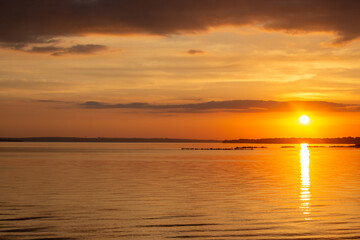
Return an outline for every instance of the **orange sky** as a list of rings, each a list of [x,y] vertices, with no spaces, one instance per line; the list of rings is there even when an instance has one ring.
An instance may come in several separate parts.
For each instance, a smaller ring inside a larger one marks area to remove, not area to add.
[[[202,4],[171,0],[166,4],[156,1],[150,6],[147,1],[140,0],[121,4],[117,1],[106,0],[88,1],[68,0],[50,4],[36,0],[30,4],[25,1],[3,2],[0,7],[0,13],[10,20],[6,23],[1,22],[0,45],[0,137],[59,136],[99,137],[158,137],[227,139],[235,138],[288,137],[336,137],[360,135],[360,61],[360,42],[358,38],[360,30],[352,26],[360,23],[357,13],[360,7],[357,1],[351,1],[343,5],[336,1],[301,1],[259,1],[256,6],[250,1],[212,1]],[[298,117],[307,113],[312,122],[306,126],[299,125]],[[247,11],[240,18],[237,13],[245,7]],[[31,19],[26,14],[35,14]]]

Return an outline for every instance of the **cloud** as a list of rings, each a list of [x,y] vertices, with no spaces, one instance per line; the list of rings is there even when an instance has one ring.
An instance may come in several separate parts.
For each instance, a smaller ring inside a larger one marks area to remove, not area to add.
[[[9,80],[0,80],[0,90],[2,89],[7,90],[11,89],[20,90],[36,90],[34,89],[41,90],[48,90],[55,89],[62,86],[66,85],[62,82],[58,82],[43,80],[20,79],[19,79],[13,79]]]
[[[43,99],[41,100],[36,100],[37,102],[46,103],[68,103],[68,102],[56,100]]]
[[[30,52],[43,53],[53,53],[60,52],[64,51],[64,48],[63,47],[49,46],[44,46],[38,47],[40,46],[35,46],[31,48],[32,49],[28,51]]]
[[[0,2],[0,42],[7,44],[27,44],[32,43],[49,44],[61,37],[70,36],[79,36],[91,33],[102,34],[152,34],[163,35],[205,32],[213,28],[223,26],[239,26],[252,25],[266,30],[283,31],[289,33],[327,32],[336,34],[335,43],[344,43],[360,37],[360,1],[354,0],[267,0],[200,0],[194,1],[172,0],[93,0],[89,1],[81,0],[5,0]]]
[[[199,103],[183,104],[168,104],[158,105],[154,104],[137,102],[131,103],[124,103],[112,104],[94,101],[89,101],[78,104],[78,107],[96,109],[140,109],[161,112],[177,112],[181,113],[190,112],[194,113],[209,112],[290,112],[302,110],[313,111],[326,111],[337,112],[360,111],[360,105],[336,103],[323,101],[289,101],[285,102],[275,101],[253,100],[232,100],[228,101],[212,101]]]
[[[204,53],[204,51],[195,49],[191,49],[186,52],[191,55],[202,54]]]
[[[15,50],[23,50],[27,45],[28,44],[22,43],[0,43],[0,47],[7,48]]]
[[[102,51],[107,49],[107,47],[103,45],[92,44],[88,44],[84,45],[79,44],[68,48],[66,48],[62,51],[54,53],[54,54],[58,55],[69,54],[92,54],[97,52]]]
[[[28,52],[45,53],[51,53],[51,55],[55,56],[59,56],[69,54],[93,54],[97,52],[102,51],[107,49],[107,47],[103,45],[91,44],[87,44],[83,45],[79,44],[67,48],[63,47],[51,46],[35,46],[31,48]]]

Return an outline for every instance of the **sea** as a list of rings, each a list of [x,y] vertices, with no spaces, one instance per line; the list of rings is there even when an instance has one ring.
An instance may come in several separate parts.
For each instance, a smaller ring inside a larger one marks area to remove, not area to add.
[[[300,144],[289,145],[269,144],[178,143],[56,143],[2,142],[0,146],[0,239],[49,240],[71,240],[131,239],[142,240],[181,239],[227,240],[234,239],[264,240],[285,239],[291,240],[334,239],[360,239],[360,150],[355,148]],[[182,150],[182,148],[227,148],[249,146],[266,147],[242,150]]]

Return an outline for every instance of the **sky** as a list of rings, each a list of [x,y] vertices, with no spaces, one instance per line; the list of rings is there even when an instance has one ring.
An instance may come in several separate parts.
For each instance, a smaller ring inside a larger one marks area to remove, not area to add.
[[[0,137],[62,136],[85,137],[155,137],[219,139],[279,137],[331,137],[360,136],[360,2],[355,0],[256,0],[199,0],[193,1],[171,0],[5,0],[0,3]],[[310,125],[301,125],[297,119],[304,114],[310,116]]]

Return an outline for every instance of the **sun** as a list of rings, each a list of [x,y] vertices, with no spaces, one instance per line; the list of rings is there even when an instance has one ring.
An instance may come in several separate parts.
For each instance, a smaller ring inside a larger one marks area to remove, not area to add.
[[[310,118],[306,115],[302,115],[301,117],[300,115],[299,121],[301,124],[306,125],[310,122]]]

